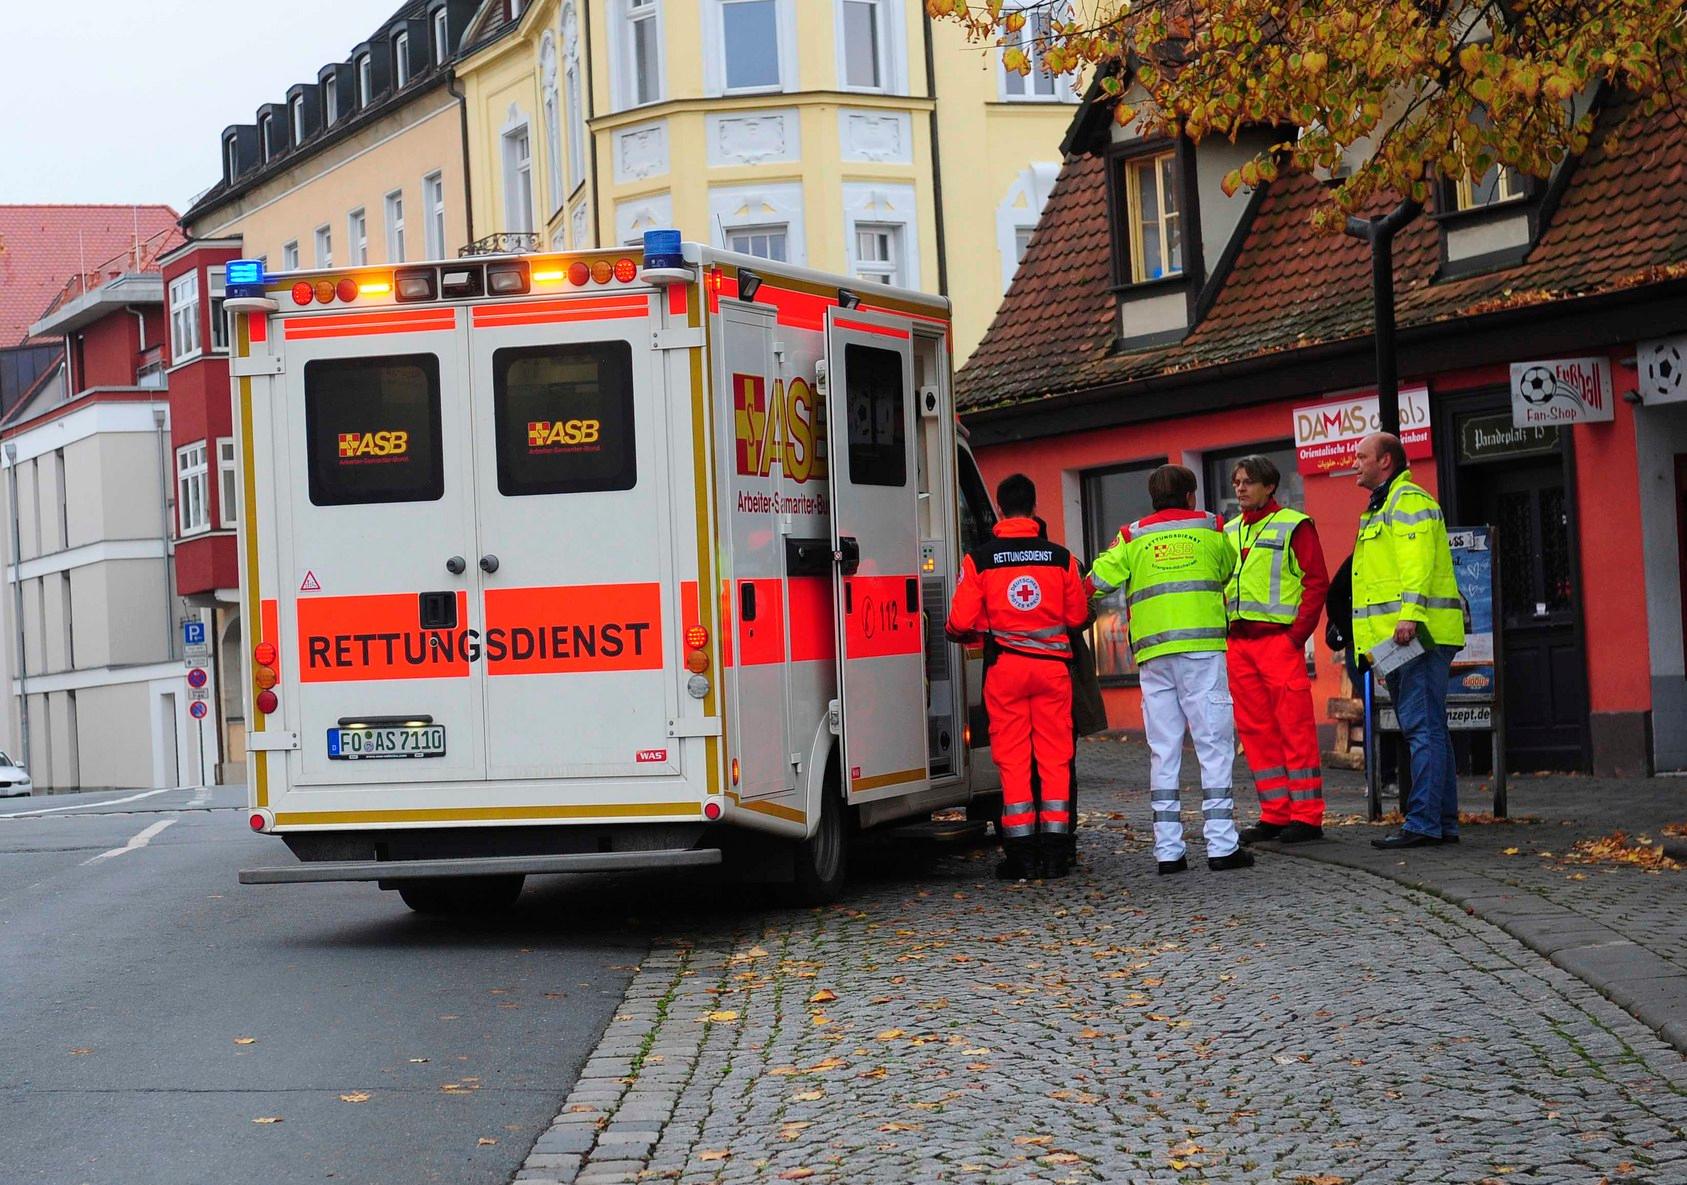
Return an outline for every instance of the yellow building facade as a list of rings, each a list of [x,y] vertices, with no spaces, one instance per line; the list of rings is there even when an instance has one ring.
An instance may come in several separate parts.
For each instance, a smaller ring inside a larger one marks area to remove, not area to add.
[[[921,0],[542,0],[530,5],[491,0],[478,11],[455,72],[466,103],[471,219],[486,248],[572,249],[636,242],[648,228],[677,226],[686,237],[749,253],[950,296],[955,306],[956,360],[967,356],[987,328],[1059,169],[1059,145],[1076,104],[1071,81],[1037,72],[1026,77],[1003,70],[1000,48],[969,45],[954,25],[928,21]],[[1046,10],[1033,8],[1023,36],[1032,42]]]

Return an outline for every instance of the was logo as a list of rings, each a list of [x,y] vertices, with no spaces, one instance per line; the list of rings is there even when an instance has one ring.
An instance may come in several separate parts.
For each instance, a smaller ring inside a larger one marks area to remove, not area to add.
[[[570,419],[553,421],[530,421],[527,425],[527,442],[530,449],[561,445],[596,444],[601,438],[601,421],[597,419]]]
[[[379,457],[406,455],[408,451],[409,433],[405,431],[380,431],[364,433],[338,433],[338,454],[340,458]]]
[[[1040,584],[1031,576],[1020,576],[1011,582],[1007,591],[1007,597],[1010,604],[1021,611],[1029,611],[1041,604],[1042,596]]]

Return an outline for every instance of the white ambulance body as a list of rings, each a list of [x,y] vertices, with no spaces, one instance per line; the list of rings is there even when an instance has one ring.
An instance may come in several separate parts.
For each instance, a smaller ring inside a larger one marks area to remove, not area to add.
[[[242,589],[253,646],[247,705],[251,826],[283,837],[300,862],[242,873],[243,882],[375,879],[421,910],[512,900],[527,873],[718,863],[725,854],[778,865],[812,898],[836,892],[853,828],[924,815],[1000,789],[986,750],[969,748],[981,674],[941,631],[960,554],[989,528],[990,510],[953,416],[948,302],[688,243],[646,266],[642,250],[511,256],[261,277],[251,265],[231,287]]]

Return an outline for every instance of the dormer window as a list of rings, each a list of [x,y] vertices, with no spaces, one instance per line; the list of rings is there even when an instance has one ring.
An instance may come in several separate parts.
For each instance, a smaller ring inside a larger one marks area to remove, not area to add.
[[[436,64],[443,64],[449,56],[448,19],[448,10],[441,6],[432,15],[432,33],[434,60]]]
[[[367,107],[373,95],[372,59],[370,54],[362,54],[356,60],[357,95],[359,108]]]
[[[275,155],[276,147],[274,140],[273,117],[269,114],[265,114],[260,120],[259,126],[262,157],[267,162]]]
[[[1525,198],[1527,194],[1523,175],[1509,166],[1497,163],[1477,181],[1466,175],[1458,181],[1455,189],[1456,209],[1471,210]]]
[[[293,98],[290,104],[290,114],[292,134],[292,142],[296,145],[302,143],[305,137],[304,100],[302,94]]]
[[[1184,267],[1180,210],[1175,152],[1166,152],[1130,160],[1125,163],[1125,193],[1129,234],[1130,282],[1143,283],[1182,273]]]
[[[409,34],[405,31],[401,31],[394,37],[393,48],[396,84],[396,88],[402,88],[410,80],[409,57]]]
[[[338,105],[338,96],[339,88],[337,76],[331,75],[327,81],[323,84],[325,92],[325,126],[332,126],[337,120],[339,116]]]
[[[238,174],[238,149],[236,137],[230,136],[225,141],[225,156],[226,176],[229,182],[234,181]]]

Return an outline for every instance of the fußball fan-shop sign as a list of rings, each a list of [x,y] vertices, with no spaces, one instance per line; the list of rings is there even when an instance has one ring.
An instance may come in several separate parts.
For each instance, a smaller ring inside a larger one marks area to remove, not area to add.
[[[1637,365],[1640,393],[1646,406],[1687,401],[1687,333],[1673,337],[1640,342],[1637,353]]]
[[[1609,360],[1601,357],[1516,362],[1511,365],[1512,418],[1514,426],[1525,427],[1570,423],[1611,421],[1615,413]]]

